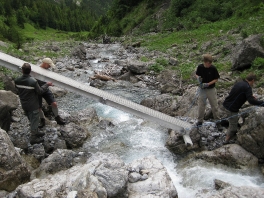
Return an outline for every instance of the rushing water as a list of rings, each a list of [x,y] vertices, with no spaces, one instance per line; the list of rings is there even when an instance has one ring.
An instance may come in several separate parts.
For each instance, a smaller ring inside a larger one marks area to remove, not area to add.
[[[84,144],[82,149],[86,149],[92,152],[100,151],[103,152],[112,152],[117,154],[127,163],[137,159],[151,155],[155,155],[163,164],[166,168],[178,192],[179,198],[193,198],[199,190],[206,189],[213,192],[214,186],[214,179],[219,179],[237,186],[259,186],[264,187],[263,175],[258,170],[250,171],[240,171],[220,165],[214,165],[198,160],[191,163],[183,167],[177,168],[180,158],[169,151],[165,146],[166,140],[168,136],[167,129],[155,123],[149,122],[122,111],[116,109],[93,101],[80,95],[76,95],[72,93],[68,93],[65,97],[57,99],[62,110],[69,112],[76,111],[90,107],[95,108],[100,118],[109,120],[115,125],[101,130],[96,127],[89,129],[92,133],[92,137]],[[105,87],[105,90],[117,95],[138,103],[145,97],[158,95],[158,91],[135,87],[127,84],[127,87]],[[102,48],[101,56],[106,57],[110,59],[116,57],[111,53],[116,52],[117,44],[112,47]],[[97,61],[90,61],[94,70],[103,68],[105,66]]]

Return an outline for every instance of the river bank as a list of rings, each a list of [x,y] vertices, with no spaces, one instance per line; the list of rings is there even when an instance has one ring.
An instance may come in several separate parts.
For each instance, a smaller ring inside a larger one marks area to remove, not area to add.
[[[239,181],[243,181],[237,186],[259,187],[263,187],[263,177],[259,175],[259,169],[257,161],[254,165],[254,169],[238,161],[235,163],[247,168],[241,170],[231,167],[227,168],[228,164],[215,165],[215,163],[201,162],[201,159],[210,157],[202,157],[197,161],[198,156],[194,157],[187,166],[179,161],[183,156],[165,147],[169,137],[167,130],[157,125],[100,104],[93,103],[91,100],[65,91],[63,95],[57,98],[62,116],[68,121],[69,125],[67,129],[58,126],[52,120],[52,116],[47,115],[47,119],[50,120],[44,130],[51,136],[48,139],[54,142],[56,146],[49,146],[50,150],[61,149],[66,149],[69,144],[73,147],[68,137],[66,144],[58,144],[58,141],[64,132],[72,132],[75,127],[74,136],[79,129],[77,126],[85,126],[85,134],[88,132],[86,141],[82,140],[83,145],[78,145],[78,148],[68,148],[77,154],[76,156],[83,159],[79,161],[75,159],[77,164],[83,161],[93,162],[87,157],[98,152],[106,153],[108,152],[117,154],[127,164],[154,154],[166,169],[169,174],[178,193],[177,197],[201,197],[202,195],[210,197],[214,191],[215,178],[230,183],[223,192],[217,192],[224,194],[228,188],[232,188],[234,193],[239,189],[240,193],[246,193],[241,191],[240,187],[234,187]],[[94,71],[101,72],[107,71],[114,66],[114,71],[119,77],[124,75],[122,72],[123,68],[132,68],[132,62],[134,68],[141,68],[132,71],[138,71],[142,72],[149,64],[145,63],[138,64],[137,55],[143,51],[131,48],[127,50],[118,44],[110,45],[100,45],[84,43],[76,48],[77,53],[71,57],[61,57],[56,59],[56,67],[55,71],[66,76],[121,96],[133,101],[139,103],[145,98],[154,98],[162,95],[160,89],[156,89],[162,82],[157,83],[158,76],[150,73],[146,74],[131,74],[128,81],[120,80],[116,76],[117,82],[111,81],[102,81],[98,79],[93,80],[89,79],[94,75]],[[22,112],[20,112],[18,121],[12,124],[11,129],[8,133],[16,147],[18,144],[15,140],[25,135],[25,140],[24,147],[28,148],[26,139],[28,123]],[[219,138],[215,138],[208,141],[211,137],[200,137],[198,142],[200,146],[198,150],[213,150],[222,146],[220,139],[224,137],[224,133],[219,133],[209,125],[203,131],[207,134],[217,133]],[[31,155],[41,161],[40,167],[43,167],[45,159],[51,154],[46,152],[44,147],[34,145],[25,150],[31,151]],[[189,102],[195,92],[195,85],[188,86],[186,83],[183,87],[189,87],[184,94],[176,97],[187,103],[181,103],[180,110],[190,106]],[[212,148],[202,144],[202,140],[212,144],[219,139],[219,144]],[[191,122],[195,122],[195,104],[192,112],[188,112]],[[167,190],[170,189],[170,197],[176,197],[174,188],[167,188],[171,185],[165,185]],[[162,103],[171,107],[172,99],[166,97]],[[122,174],[127,174],[126,171],[135,172],[126,167]],[[236,154],[228,156],[232,161],[236,157]],[[75,120],[79,120],[76,125],[69,124]],[[131,194],[127,195],[124,192],[123,196],[133,197]],[[218,152],[217,158],[222,156],[221,152]],[[103,157],[98,159],[103,161],[108,157]],[[158,197],[166,197],[162,192]],[[174,79],[173,74],[167,80]],[[248,155],[253,159],[250,154],[245,153],[244,157]],[[39,178],[34,185],[38,185],[37,182],[41,182]],[[107,196],[111,197],[108,189]],[[57,138],[51,134],[58,134]],[[187,153],[193,149],[183,151]],[[50,174],[44,174],[44,178]],[[226,181],[225,178],[233,178]],[[117,169],[124,169],[118,166]],[[182,148],[184,143],[180,143]],[[191,192],[186,195],[186,191]],[[81,49],[84,49],[85,55]],[[261,189],[257,192],[261,193]],[[123,180],[128,181],[128,178]]]

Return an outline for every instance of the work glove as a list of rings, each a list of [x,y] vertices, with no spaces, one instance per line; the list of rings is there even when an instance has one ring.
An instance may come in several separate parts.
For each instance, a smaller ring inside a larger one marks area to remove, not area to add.
[[[202,89],[209,87],[209,84],[207,83],[202,83],[201,86]]]

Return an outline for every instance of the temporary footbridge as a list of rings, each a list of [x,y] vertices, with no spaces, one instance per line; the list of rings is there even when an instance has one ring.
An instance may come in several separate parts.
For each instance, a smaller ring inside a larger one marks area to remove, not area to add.
[[[98,89],[85,84],[66,77],[48,70],[41,68],[38,66],[31,64],[31,76],[43,81],[50,82],[59,87],[61,87],[73,92],[86,96],[94,100],[113,107],[124,111],[148,120],[158,123],[163,126],[177,131],[183,134],[183,137],[186,145],[188,144],[193,145],[193,144],[189,136],[189,132],[192,127],[190,123],[183,121],[160,112],[138,104],[128,100]],[[0,65],[13,70],[21,72],[21,66],[26,62],[22,60],[11,56],[4,53],[0,52]]]

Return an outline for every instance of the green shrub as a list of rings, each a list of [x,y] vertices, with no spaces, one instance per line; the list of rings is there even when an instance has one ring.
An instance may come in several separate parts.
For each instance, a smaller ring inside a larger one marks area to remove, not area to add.
[[[260,44],[264,49],[264,36],[262,36],[262,38],[260,40]]]
[[[144,62],[148,62],[149,60],[147,57],[143,56],[139,59]]]
[[[0,90],[4,90],[4,84],[0,78]]]
[[[192,63],[184,63],[180,65],[179,69],[181,73],[183,80],[192,79],[192,77],[194,73],[197,66],[196,64]]]
[[[252,68],[253,67],[252,69],[254,70],[257,70],[261,68],[264,68],[264,58],[258,57],[256,58],[255,59],[252,64]]]
[[[164,70],[164,67],[158,63],[156,63],[152,65],[149,67],[149,70],[151,70],[157,73],[159,73]]]

